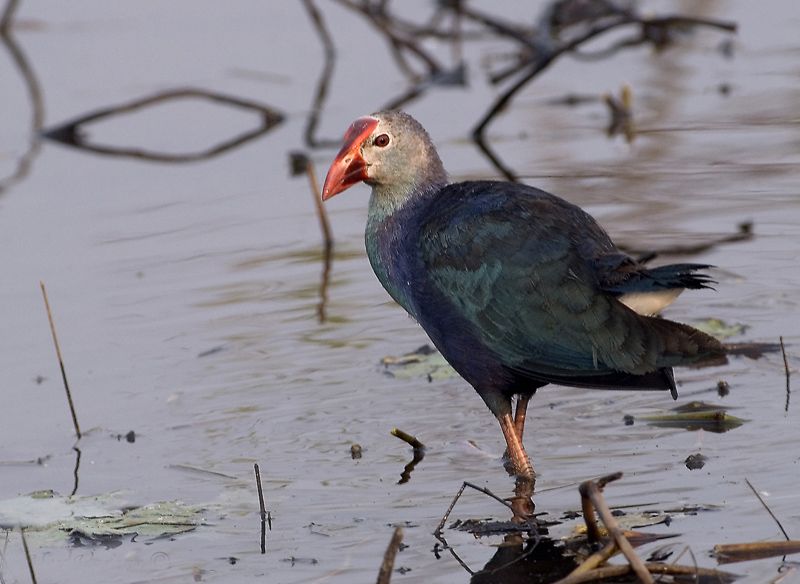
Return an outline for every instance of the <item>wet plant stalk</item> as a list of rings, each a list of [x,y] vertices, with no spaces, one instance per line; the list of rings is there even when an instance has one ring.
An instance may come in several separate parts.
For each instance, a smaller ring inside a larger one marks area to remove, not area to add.
[[[765,501],[752,484],[747,477],[745,478],[745,482],[752,491],[759,501],[775,522],[787,541],[791,541],[791,539],[781,523],[769,507]]]
[[[316,175],[315,169],[312,160],[303,155],[302,159],[305,165],[305,171],[308,177],[315,206],[316,211],[323,237],[323,269],[319,295],[320,299],[317,309],[318,321],[323,324],[326,320],[326,310],[328,298],[328,289],[333,253],[334,241],[326,209],[322,202],[321,193]]]
[[[588,499],[605,525],[608,532],[628,561],[633,571],[641,582],[647,584],[653,584],[653,578],[623,533],[607,505],[602,494],[603,487],[609,482],[619,479],[623,474],[616,473],[602,478],[597,481],[586,481],[580,485],[580,493],[583,500]],[[584,511],[588,508],[584,503]]]
[[[313,163],[309,158],[306,166],[306,170],[309,180],[321,229],[323,234],[323,238],[327,254],[333,246],[334,242],[331,229],[326,210],[322,203],[321,194]]]
[[[254,463],[254,469],[256,481],[259,503],[261,520],[264,521],[266,520],[266,512],[261,479],[260,473],[260,469],[258,463]]]
[[[32,584],[37,584],[37,581],[31,557],[24,530],[24,529],[20,524],[20,532],[25,555],[31,578]]]
[[[386,550],[377,578],[376,584],[389,584],[394,566],[396,555],[400,548],[403,537],[403,532],[400,527],[396,527]]]
[[[80,440],[82,436],[77,417],[66,374],[63,360],[51,310],[44,282],[40,280],[40,285],[45,305],[54,344],[67,397],[69,407],[73,423],[78,440]]]
[[[271,530],[271,515],[266,511],[265,506],[259,464],[254,462],[254,469],[258,495],[260,510],[260,548],[261,554],[266,554],[266,527],[268,521],[269,523],[269,529]]]

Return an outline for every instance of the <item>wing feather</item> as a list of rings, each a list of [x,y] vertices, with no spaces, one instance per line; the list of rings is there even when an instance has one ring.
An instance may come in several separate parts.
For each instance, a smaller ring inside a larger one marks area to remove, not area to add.
[[[419,252],[430,286],[465,320],[480,339],[508,368],[540,377],[589,377],[620,372],[641,375],[682,362],[680,351],[671,351],[659,328],[651,326],[651,319],[636,314],[617,299],[618,294],[602,289],[595,257],[617,252],[601,226],[579,208],[535,188],[503,183],[459,183],[460,189],[441,193],[429,211],[430,220],[423,222],[419,236]]]

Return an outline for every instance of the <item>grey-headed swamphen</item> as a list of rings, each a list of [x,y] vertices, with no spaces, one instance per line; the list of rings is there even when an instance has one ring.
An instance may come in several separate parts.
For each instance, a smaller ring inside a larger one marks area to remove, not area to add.
[[[366,231],[366,247],[373,270],[389,294],[422,326],[443,356],[476,391],[499,421],[516,475],[532,479],[536,474],[521,442],[528,400],[537,389],[549,383],[587,388],[669,390],[677,397],[672,368],[723,355],[721,343],[690,326],[651,316],[686,288],[705,288],[711,279],[698,271],[710,266],[695,264],[679,264],[649,268],[618,250],[598,223],[580,208],[547,192],[522,184],[494,181],[450,182],[429,135],[413,117],[400,111],[384,111],[355,120],[346,132],[343,145],[327,174],[322,195],[325,200],[362,181],[372,187]],[[512,411],[512,397],[518,395],[516,411]]]

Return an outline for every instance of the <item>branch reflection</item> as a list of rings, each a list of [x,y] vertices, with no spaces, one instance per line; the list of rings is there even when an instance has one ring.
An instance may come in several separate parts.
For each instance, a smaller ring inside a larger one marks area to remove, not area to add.
[[[73,147],[103,155],[129,157],[152,161],[174,163],[192,162],[209,159],[242,145],[270,131],[284,120],[284,116],[272,108],[249,100],[200,89],[185,88],[161,92],[120,105],[99,109],[45,131],[44,137]],[[88,139],[85,133],[85,126],[103,119],[133,112],[143,108],[170,101],[190,98],[206,100],[227,106],[254,111],[261,115],[261,125],[250,131],[245,132],[202,151],[175,154],[144,149],[140,148],[97,144]]]
[[[19,72],[25,86],[31,106],[30,135],[27,148],[19,158],[15,168],[10,175],[0,180],[0,195],[17,183],[23,180],[29,173],[33,163],[41,148],[40,132],[44,122],[44,109],[42,92],[36,76],[25,54],[14,38],[13,31],[13,16],[19,4],[19,0],[8,0],[0,20],[0,42],[8,51],[15,66]]]

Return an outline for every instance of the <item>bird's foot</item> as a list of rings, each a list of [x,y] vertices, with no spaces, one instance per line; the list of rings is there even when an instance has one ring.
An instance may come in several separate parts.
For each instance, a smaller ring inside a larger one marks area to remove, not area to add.
[[[511,508],[513,515],[511,522],[518,524],[526,524],[532,521],[534,518],[535,505],[530,497],[516,496],[510,500]]]
[[[512,522],[519,524],[528,524],[535,520],[534,515],[535,509],[535,505],[533,501],[533,496],[535,481],[526,478],[518,477],[516,481],[514,497],[510,499],[511,507],[513,513]]]

